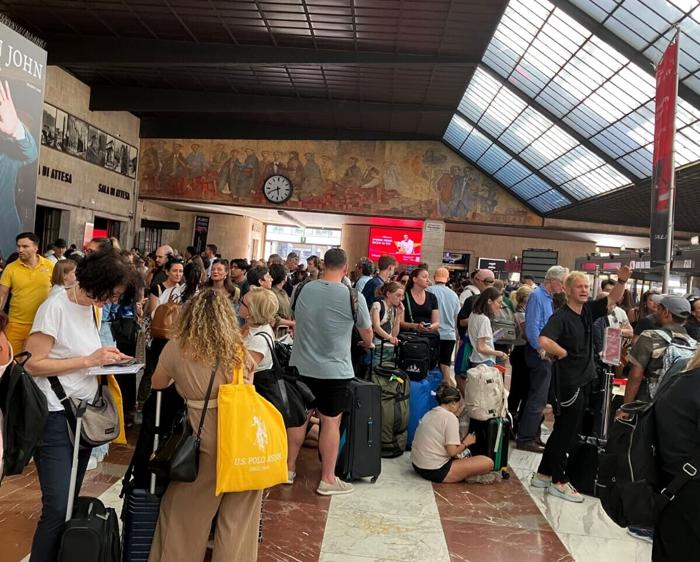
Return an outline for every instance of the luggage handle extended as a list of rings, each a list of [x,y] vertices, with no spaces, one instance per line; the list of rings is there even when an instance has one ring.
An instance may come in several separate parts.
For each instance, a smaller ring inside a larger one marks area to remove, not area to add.
[[[69,488],[67,507],[65,521],[67,522],[71,519],[74,505],[76,488],[80,442],[80,438],[75,438],[74,441]],[[75,436],[80,436],[81,432],[83,417],[87,407],[87,400],[83,399],[77,406],[75,411],[76,423]]]
[[[155,424],[154,438],[153,453],[158,449],[159,443],[160,421],[161,417],[162,391],[158,390],[156,392],[156,401]],[[155,474],[151,472],[149,491],[151,495],[155,495],[157,479]]]

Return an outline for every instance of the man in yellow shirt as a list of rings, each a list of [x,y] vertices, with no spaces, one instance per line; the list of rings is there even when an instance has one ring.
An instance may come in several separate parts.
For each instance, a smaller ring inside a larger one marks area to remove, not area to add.
[[[9,314],[9,321],[5,330],[6,334],[15,354],[20,353],[23,349],[39,306],[46,300],[51,288],[51,280],[54,263],[38,254],[38,247],[39,239],[34,233],[28,232],[17,235],[16,241],[19,258],[4,269],[0,281],[0,311],[4,309],[9,295],[11,295]]]

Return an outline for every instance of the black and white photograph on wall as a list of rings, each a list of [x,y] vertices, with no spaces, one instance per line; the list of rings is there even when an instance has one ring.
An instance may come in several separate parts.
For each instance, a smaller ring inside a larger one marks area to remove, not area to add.
[[[64,135],[64,141],[63,150],[75,156],[84,157],[87,146],[88,128],[85,122],[72,115],[68,115],[66,131]]]
[[[116,171],[117,167],[115,156],[115,139],[111,136],[107,134],[106,141],[105,160],[104,167],[109,170]]]
[[[56,138],[56,108],[48,104],[44,103],[43,108],[42,129],[41,144],[50,147],[55,148]]]
[[[64,147],[65,141],[65,137],[67,129],[68,123],[68,114],[60,109],[56,109],[55,143],[55,148],[58,150],[65,151]]]
[[[0,78],[0,255],[6,259],[15,249],[15,237],[19,232],[33,230],[34,224],[39,146],[42,135],[42,123],[47,54],[41,41],[25,31],[0,14],[0,58],[3,62]]]
[[[41,144],[58,150],[133,179],[137,176],[138,148],[122,141],[49,103],[44,103],[41,136]]]
[[[86,160],[90,162],[104,167],[105,162],[106,150],[107,135],[95,127],[89,126],[88,133],[88,147],[85,156]]]
[[[129,146],[129,157],[128,176],[131,178],[135,178],[137,169],[138,161],[138,148],[131,146]]]

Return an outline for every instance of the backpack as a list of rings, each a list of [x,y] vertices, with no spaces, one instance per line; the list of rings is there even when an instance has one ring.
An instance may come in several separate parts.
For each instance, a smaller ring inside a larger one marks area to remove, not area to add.
[[[3,472],[0,477],[20,474],[31,459],[38,443],[42,437],[45,423],[48,416],[48,408],[46,396],[38,387],[31,376],[24,370],[24,365],[31,355],[27,352],[16,354],[14,359],[6,368],[0,382],[0,405],[4,418],[4,425],[1,429],[4,443],[3,461]]]
[[[468,370],[465,389],[465,406],[470,418],[483,421],[505,416],[507,412],[507,400],[508,392],[505,387],[502,374],[497,368],[484,364],[480,364]]]
[[[664,330],[654,330],[655,334],[662,338],[668,345],[664,353],[662,365],[658,371],[655,378],[648,378],[649,393],[653,400],[664,378],[673,370],[674,373],[679,372],[683,369],[688,360],[694,356],[697,346],[697,342],[685,334],[674,332],[670,334]]]
[[[382,458],[394,458],[402,455],[406,449],[408,433],[409,413],[410,381],[404,372],[397,368],[380,365],[374,368],[371,378],[371,382],[377,384],[381,389],[381,412]]]
[[[174,334],[179,324],[179,320],[182,306],[174,301],[176,296],[173,288],[167,302],[158,306],[153,315],[150,328],[151,336],[155,338],[170,339]]]
[[[700,451],[696,451],[691,461],[683,466],[683,472],[672,480],[665,488],[661,488],[661,472],[658,451],[658,437],[655,413],[655,399],[651,403],[635,402],[624,406],[624,410],[632,414],[631,420],[616,419],[609,433],[604,453],[599,454],[598,472],[595,484],[595,494],[601,501],[601,505],[609,517],[621,527],[635,526],[653,528],[658,521],[660,513],[682,488],[700,469]],[[669,376],[661,394],[671,388],[674,382],[680,379],[680,373],[673,377]]]
[[[504,306],[499,313],[491,319],[492,332],[496,335],[497,331],[500,330],[500,335],[498,338],[494,337],[494,343],[501,345],[514,345],[522,341],[519,337],[519,330],[512,311]]]
[[[396,353],[396,363],[397,367],[406,373],[412,381],[420,381],[426,378],[431,367],[431,344],[429,339],[425,335],[412,332],[401,332],[398,337],[399,343]]]

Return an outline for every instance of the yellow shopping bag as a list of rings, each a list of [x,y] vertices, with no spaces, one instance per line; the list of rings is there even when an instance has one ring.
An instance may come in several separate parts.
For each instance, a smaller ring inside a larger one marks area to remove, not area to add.
[[[239,368],[234,371],[233,384],[220,385],[218,397],[217,467],[216,494],[265,489],[287,481],[287,437],[282,415],[273,405],[258,394],[252,384],[243,384],[243,369]]]

